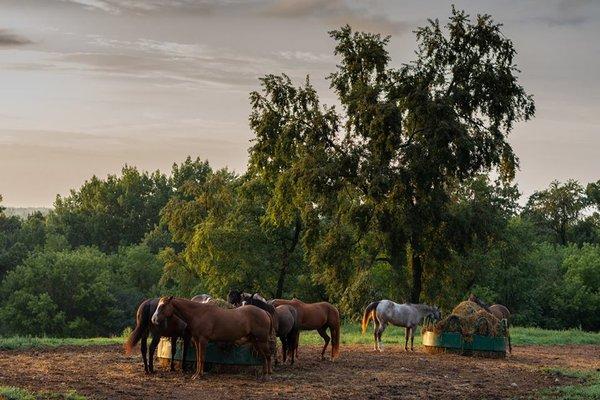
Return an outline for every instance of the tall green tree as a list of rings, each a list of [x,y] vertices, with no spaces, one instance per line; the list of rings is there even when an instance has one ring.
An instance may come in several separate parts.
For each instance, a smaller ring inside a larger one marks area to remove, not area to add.
[[[171,190],[166,176],[158,171],[154,173],[140,172],[134,167],[124,166],[120,176],[110,175],[104,180],[94,176],[77,190],[72,190],[68,197],[57,196],[53,211],[49,217],[49,225],[52,231],[65,236],[72,247],[94,245],[105,251],[114,252],[121,245],[139,244],[144,237],[159,221],[159,213],[168,201]]]
[[[301,211],[306,230],[305,237],[313,254],[318,242],[309,238],[326,238],[331,248],[323,254],[339,253],[334,257],[313,259],[313,265],[320,263],[333,270],[342,266],[344,255],[334,250],[347,250],[347,243],[369,243],[367,259],[385,259],[396,269],[402,269],[407,262],[410,267],[411,285],[409,299],[417,303],[421,294],[427,238],[436,234],[445,223],[450,199],[449,186],[483,172],[497,169],[502,179],[507,181],[513,178],[517,160],[507,139],[516,121],[530,119],[534,113],[534,102],[518,82],[514,46],[489,15],[478,15],[473,22],[464,12],[453,9],[448,24],[443,28],[437,20],[416,31],[418,46],[415,60],[397,69],[389,68],[390,56],[386,48],[390,38],[374,34],[353,32],[349,26],[330,32],[336,43],[335,54],[339,56],[338,70],[329,76],[331,87],[337,96],[343,112],[319,104],[318,96],[308,80],[302,87],[295,87],[287,76],[267,76],[261,80],[263,91],[251,93],[253,112],[250,121],[257,135],[253,151],[262,168],[290,178],[278,180],[276,191],[291,189],[295,208]],[[349,222],[354,228],[340,229],[340,221]]]
[[[587,201],[584,189],[578,181],[574,180],[569,180],[563,184],[555,180],[550,185],[548,189],[537,191],[531,195],[524,210],[524,214],[534,222],[539,227],[542,232],[549,232],[555,242],[561,245],[567,245],[569,232],[579,220],[581,213],[587,206]]]

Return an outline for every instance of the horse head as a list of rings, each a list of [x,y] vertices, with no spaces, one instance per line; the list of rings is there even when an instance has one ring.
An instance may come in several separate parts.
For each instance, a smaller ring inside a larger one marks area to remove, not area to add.
[[[227,296],[227,301],[231,304],[237,307],[241,305],[242,305],[243,298],[242,300],[242,294],[240,291],[236,290],[230,290]]]
[[[440,320],[442,318],[440,309],[439,309],[437,305],[434,305],[432,309],[432,313],[431,314],[432,318],[436,321]]]
[[[164,322],[166,318],[172,317],[174,313],[174,308],[172,304],[173,296],[167,297],[161,297],[158,303],[158,305],[151,319],[152,323],[158,326],[163,322]]]

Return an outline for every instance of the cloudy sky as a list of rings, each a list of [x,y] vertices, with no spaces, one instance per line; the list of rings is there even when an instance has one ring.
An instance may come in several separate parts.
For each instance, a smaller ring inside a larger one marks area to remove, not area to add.
[[[354,28],[393,35],[390,50],[395,65],[411,60],[415,45],[413,30],[429,17],[447,19],[451,4],[445,1],[237,0],[0,0],[0,191],[7,206],[50,206],[57,194],[64,194],[91,176],[118,172],[123,164],[135,165],[143,169],[168,171],[173,161],[181,161],[189,154],[207,159],[214,165],[244,172],[251,133],[247,123],[249,111],[248,93],[257,87],[257,78],[267,73],[286,73],[299,80],[309,73],[326,103],[334,100],[323,77],[336,66],[327,30],[349,23]],[[516,42],[522,84],[535,96],[538,112],[534,121],[517,126],[510,139],[522,163],[516,179],[525,195],[546,186],[553,179],[575,178],[585,182],[600,179],[600,1],[573,0],[491,0],[455,1],[456,5],[472,14],[487,12],[505,24],[504,33]]]

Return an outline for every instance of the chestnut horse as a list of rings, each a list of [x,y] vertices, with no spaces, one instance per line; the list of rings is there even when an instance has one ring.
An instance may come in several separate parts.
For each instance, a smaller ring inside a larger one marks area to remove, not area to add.
[[[296,309],[298,321],[299,330],[312,330],[317,330],[320,336],[324,339],[325,343],[320,356],[323,358],[328,345],[331,339],[331,358],[333,360],[339,356],[340,324],[340,319],[339,312],[336,307],[327,302],[309,303],[305,303],[297,299],[288,300],[282,299],[275,299],[268,302],[276,307],[283,305],[290,305]],[[299,341],[299,331],[297,333],[296,345]],[[327,327],[330,331],[331,337],[327,334]],[[296,358],[297,356],[297,345],[296,346]]]
[[[272,373],[271,364],[271,352],[274,345],[272,338],[274,334],[273,318],[269,314],[257,307],[249,305],[233,309],[224,309],[211,304],[199,303],[171,296],[160,299],[156,310],[152,317],[152,322],[158,325],[168,318],[176,316],[185,321],[196,349],[196,372],[191,379],[203,376],[206,347],[209,341],[240,343],[250,341],[263,359],[263,378]]]
[[[167,337],[171,337],[171,355],[170,370],[174,371],[174,357],[176,350],[177,338],[182,337],[184,341],[184,347],[182,364],[182,371],[185,364],[185,355],[190,342],[190,338],[186,328],[186,322],[175,316],[163,321],[158,326],[152,323],[151,318],[159,303],[159,298],[144,300],[138,308],[136,315],[136,325],[125,344],[125,351],[128,356],[131,352],[133,347],[141,340],[141,353],[144,365],[144,369],[146,373],[154,373],[154,368],[153,364],[154,358],[154,353],[159,342],[161,336]],[[150,344],[149,354],[147,359],[147,339],[150,333],[152,333],[152,340]]]
[[[512,348],[510,334],[508,329],[510,320],[511,314],[507,307],[503,305],[499,304],[494,304],[489,306],[475,295],[471,294],[467,300],[474,302],[501,321],[506,318],[507,324],[507,336],[509,347],[509,352],[512,353]]]

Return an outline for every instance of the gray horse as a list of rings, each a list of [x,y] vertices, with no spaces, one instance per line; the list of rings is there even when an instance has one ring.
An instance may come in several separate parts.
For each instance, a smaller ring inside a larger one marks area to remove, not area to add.
[[[410,334],[411,344],[411,350],[414,350],[414,342],[415,328],[422,322],[424,318],[429,316],[437,320],[441,319],[441,314],[439,310],[436,306],[430,306],[426,304],[413,304],[409,303],[401,304],[396,303],[390,300],[381,300],[369,304],[365,309],[362,320],[362,333],[365,333],[370,319],[373,319],[375,327],[374,331],[375,345],[375,350],[382,351],[381,337],[388,324],[405,327],[405,350],[408,350],[408,339]]]

